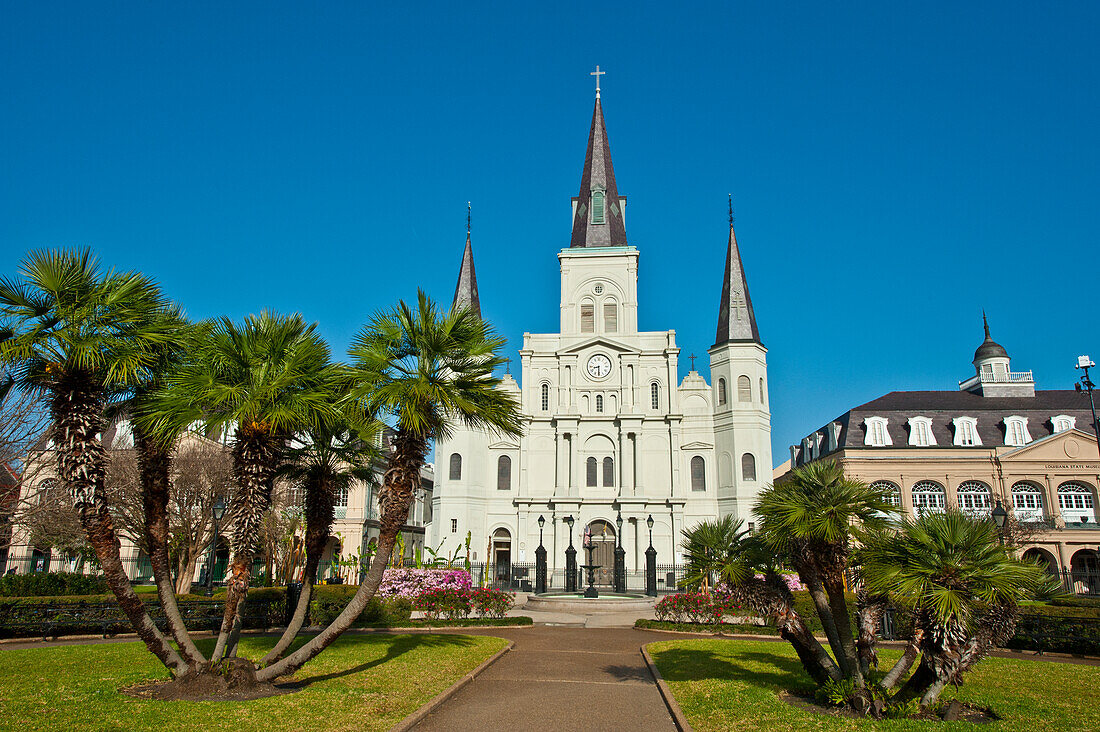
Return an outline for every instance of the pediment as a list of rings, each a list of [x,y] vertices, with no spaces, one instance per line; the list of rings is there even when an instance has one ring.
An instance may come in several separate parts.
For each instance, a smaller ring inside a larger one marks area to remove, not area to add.
[[[489,444],[488,449],[505,450],[519,450],[519,444],[517,443],[500,440]]]
[[[1005,462],[1010,461],[1042,461],[1062,463],[1068,460],[1094,462],[1098,459],[1095,437],[1081,430],[1074,428],[1045,437],[1003,454],[1000,459]]]
[[[558,351],[559,355],[575,353],[593,348],[598,346],[622,353],[630,353],[641,354],[641,349],[627,344],[618,340],[602,336],[593,336],[593,337],[580,341]]]
[[[681,450],[689,450],[712,449],[714,448],[714,444],[701,441],[695,441],[681,445]]]

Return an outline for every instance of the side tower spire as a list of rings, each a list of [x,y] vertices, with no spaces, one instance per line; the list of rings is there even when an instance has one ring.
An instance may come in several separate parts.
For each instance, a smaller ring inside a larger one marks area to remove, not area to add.
[[[732,202],[732,193],[729,197],[729,235],[715,345],[731,342],[748,342],[761,343],[744,270],[735,235]]]
[[[575,203],[570,247],[603,247],[627,245],[623,206],[618,194],[600,96],[599,75],[605,74],[597,69],[597,84],[596,97],[579,193]]]
[[[466,241],[452,305],[452,308],[461,307],[469,307],[477,317],[482,318],[472,251],[470,227],[470,213],[471,209],[470,202],[468,202],[467,211],[467,224]]]

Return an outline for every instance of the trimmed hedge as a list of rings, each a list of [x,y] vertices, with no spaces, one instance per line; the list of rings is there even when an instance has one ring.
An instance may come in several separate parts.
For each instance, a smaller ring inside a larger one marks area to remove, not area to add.
[[[1100,655],[1100,607],[1087,607],[1053,605],[1021,607],[1015,635],[1006,646],[1011,649],[1056,652],[1084,655]]]
[[[314,587],[310,603],[310,623],[314,625],[326,626],[339,615],[358,589],[358,585],[322,585]],[[398,597],[382,599],[375,597],[368,602],[366,607],[353,624],[353,627],[384,625],[406,622],[410,619],[412,610],[412,600]]]
[[[23,574],[12,574],[0,576],[0,597],[46,597],[88,595],[104,593],[108,591],[106,580],[103,576],[63,572],[38,572]]]

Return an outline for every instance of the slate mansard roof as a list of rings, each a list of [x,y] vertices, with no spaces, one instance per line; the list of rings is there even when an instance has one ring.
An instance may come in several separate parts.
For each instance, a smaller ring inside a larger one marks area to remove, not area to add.
[[[1026,416],[1029,435],[1035,441],[1053,434],[1052,418],[1059,415],[1075,417],[1077,428],[1089,432],[1091,425],[1091,416],[1087,395],[1071,390],[1036,391],[1034,397],[988,397],[965,391],[895,391],[856,407],[807,436],[822,434],[822,455],[829,449],[828,432],[832,423],[840,423],[841,429],[837,442],[837,449],[860,447],[880,449],[865,445],[866,435],[865,420],[870,417],[885,417],[893,448],[909,446],[909,418],[919,416],[930,417],[937,447],[954,447],[954,418],[971,416],[977,420],[977,432],[983,447],[1005,446],[1005,418],[1011,416]]]

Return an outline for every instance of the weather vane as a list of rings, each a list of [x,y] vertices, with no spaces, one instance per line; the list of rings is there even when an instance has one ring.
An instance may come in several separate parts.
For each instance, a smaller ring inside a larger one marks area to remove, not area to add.
[[[596,98],[599,99],[600,97],[600,76],[606,74],[607,72],[600,71],[600,67],[597,65],[595,71],[589,74],[596,77]]]

